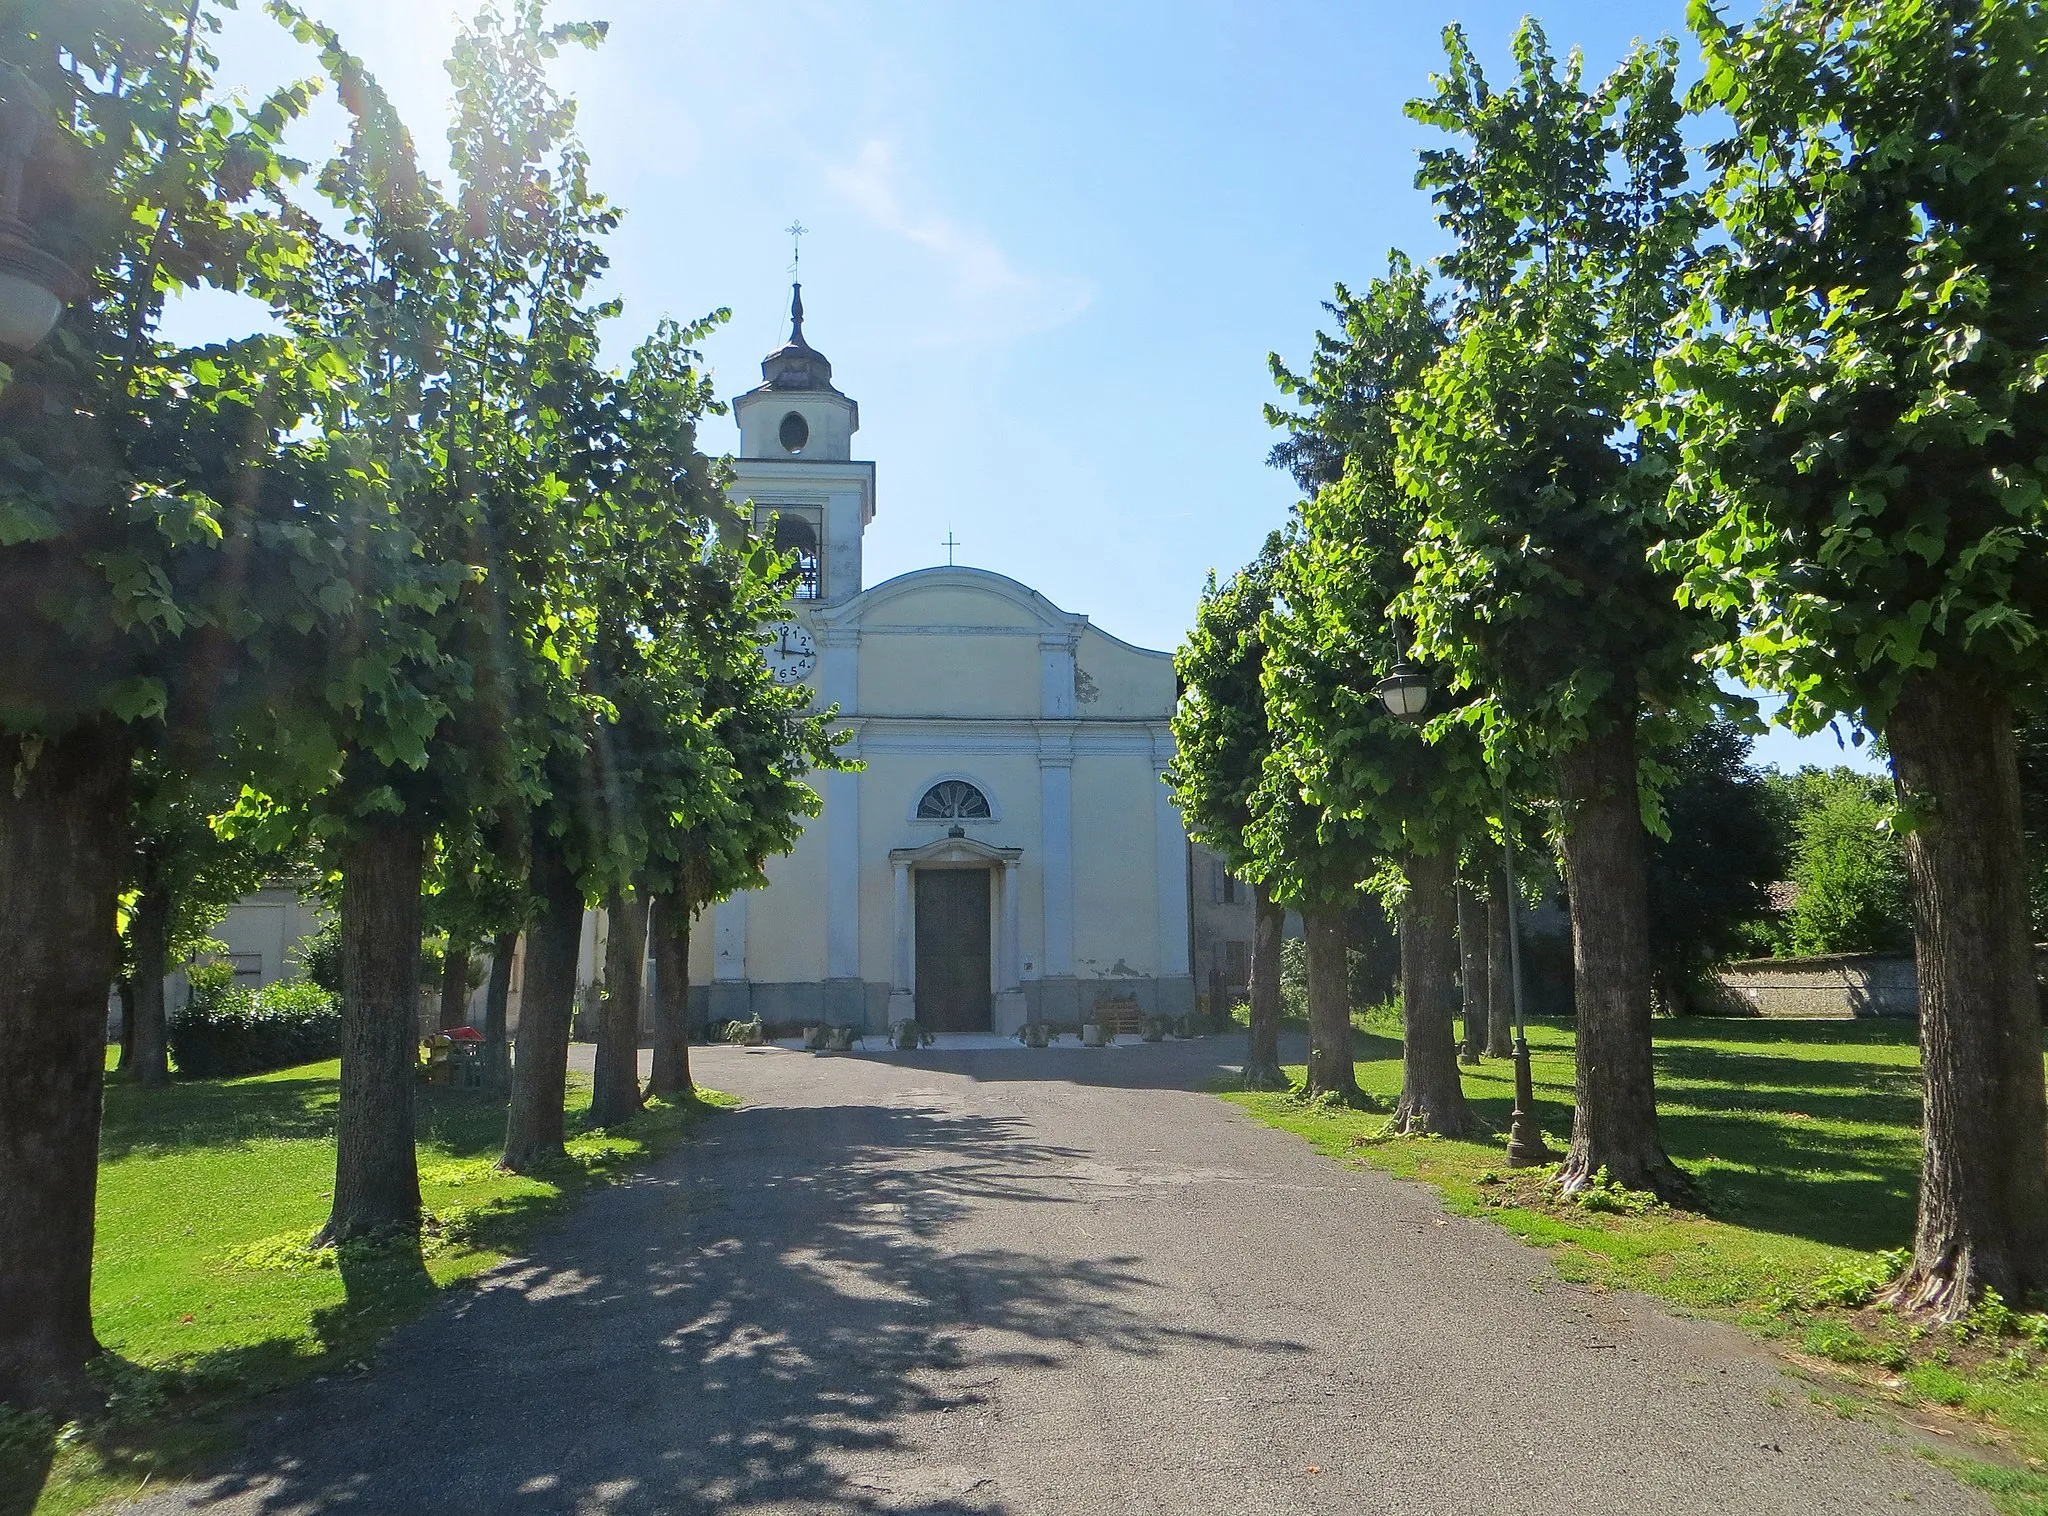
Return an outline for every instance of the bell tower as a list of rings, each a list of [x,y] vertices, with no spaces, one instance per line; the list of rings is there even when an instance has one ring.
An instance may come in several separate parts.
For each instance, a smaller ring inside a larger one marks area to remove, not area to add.
[[[729,497],[736,503],[750,502],[757,526],[777,516],[776,545],[780,551],[796,551],[803,568],[795,599],[826,604],[841,602],[860,592],[862,536],[874,513],[874,464],[852,458],[852,436],[859,426],[858,404],[833,386],[831,362],[806,341],[800,283],[793,285],[790,339],[762,361],[762,383],[732,402],[742,438]]]

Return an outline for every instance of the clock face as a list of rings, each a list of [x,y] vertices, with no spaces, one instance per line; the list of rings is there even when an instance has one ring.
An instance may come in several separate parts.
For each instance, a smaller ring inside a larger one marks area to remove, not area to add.
[[[763,629],[768,639],[763,649],[764,656],[777,682],[786,685],[802,682],[815,668],[817,661],[816,643],[804,624],[791,620],[769,622]]]

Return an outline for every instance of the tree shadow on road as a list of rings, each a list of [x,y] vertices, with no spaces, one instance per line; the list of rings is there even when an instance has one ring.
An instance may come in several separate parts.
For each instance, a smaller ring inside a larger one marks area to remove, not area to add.
[[[1136,1259],[1032,1251],[1030,1210],[1093,1200],[1090,1153],[1035,1141],[1026,1122],[958,1112],[908,1096],[894,1105],[748,1109],[723,1118],[644,1180],[605,1193],[466,1299],[401,1332],[377,1371],[308,1388],[208,1489],[261,1512],[728,1512],[745,1510],[991,1512],[1014,1509],[971,1458],[928,1463],[922,1444],[939,1417],[971,1443],[973,1419],[993,1415],[990,1390],[1006,1367],[1156,1358],[1191,1348],[1287,1357],[1308,1351],[1301,1343],[1241,1338],[1175,1325],[1175,1296]],[[1004,1230],[1015,1246],[961,1248],[964,1224],[991,1201],[1028,1209]],[[174,1499],[143,1510],[185,1509]]]
[[[1060,1082],[1089,1087],[1199,1091],[1235,1087],[1245,1059],[1246,1034],[1236,1032],[1150,1043],[1124,1037],[1114,1048],[1085,1048],[1075,1044],[1070,1032],[1063,1043],[1047,1049],[953,1050],[939,1047],[904,1053],[876,1050],[859,1056],[899,1066],[964,1076],[982,1083],[1025,1082]],[[1302,1063],[1307,1058],[1306,1036],[1283,1037],[1282,1062]],[[1354,1042],[1375,1040],[1364,1034],[1355,1034]],[[1361,1050],[1359,1058],[1379,1055]]]

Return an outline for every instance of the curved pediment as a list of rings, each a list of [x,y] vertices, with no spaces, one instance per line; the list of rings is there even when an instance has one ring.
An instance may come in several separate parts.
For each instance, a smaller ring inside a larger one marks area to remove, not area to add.
[[[1089,624],[1087,616],[1062,610],[1042,595],[1012,578],[987,570],[962,567],[938,567],[905,573],[871,588],[843,604],[817,613],[820,625],[860,628],[982,625],[994,629],[1011,629],[1076,636]]]

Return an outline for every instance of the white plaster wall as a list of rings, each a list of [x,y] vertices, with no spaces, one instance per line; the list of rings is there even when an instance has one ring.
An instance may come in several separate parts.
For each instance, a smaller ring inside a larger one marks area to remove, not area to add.
[[[1163,720],[1171,715],[1176,699],[1176,679],[1170,655],[1128,646],[1091,625],[1083,630],[1074,654],[1078,669],[1085,672],[1094,687],[1095,699],[1077,702],[1075,714],[1083,720]]]
[[[859,709],[865,715],[1032,718],[1040,714],[1038,628],[1035,618],[1007,598],[971,589],[935,585],[898,595],[862,617],[859,676]],[[953,631],[890,630],[890,628],[959,627]]]
[[[1128,970],[1147,976],[1158,973],[1158,952],[1154,773],[1149,754],[1096,754],[1077,747],[1073,770],[1073,832],[1075,900],[1075,973],[1084,980],[1109,975],[1120,959]]]
[[[329,913],[319,902],[305,898],[289,886],[267,886],[233,905],[211,935],[226,944],[231,954],[261,957],[260,975],[242,977],[237,981],[250,988],[260,988],[292,976],[298,969],[291,955],[300,941],[318,931]]]
[[[747,894],[746,978],[756,983],[817,982],[826,978],[826,874],[825,817],[811,818],[793,853],[769,861],[766,871],[770,886]]]
[[[1039,715],[1039,662],[1036,636],[894,636],[864,632],[860,660],[861,711],[864,715],[1029,718]]]
[[[688,959],[690,984],[694,986],[709,984],[712,980],[714,955],[713,926],[715,907],[708,907],[699,912],[693,923],[690,934]]]

